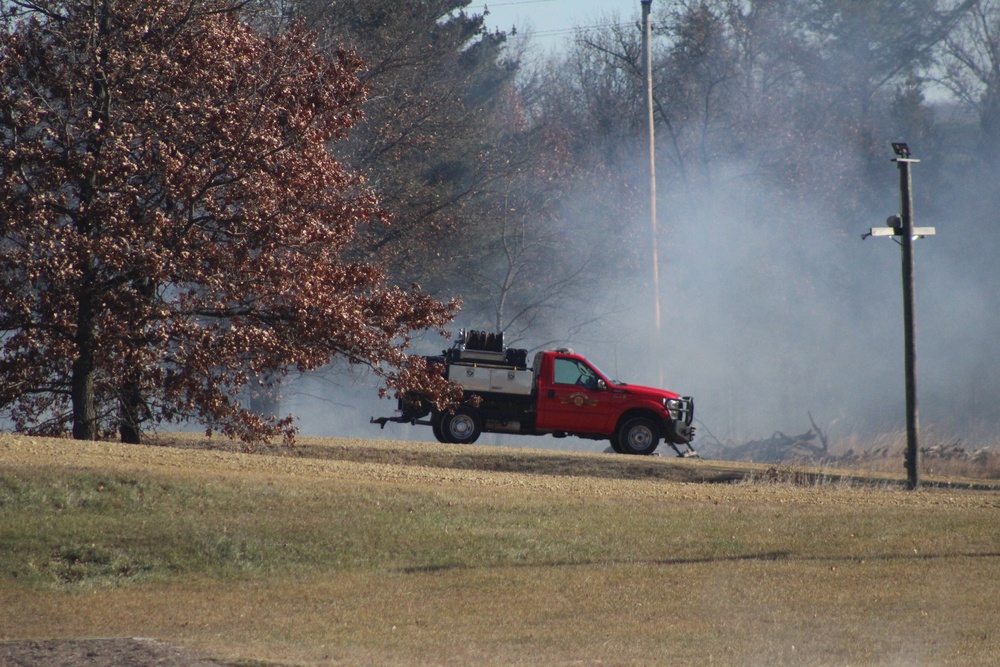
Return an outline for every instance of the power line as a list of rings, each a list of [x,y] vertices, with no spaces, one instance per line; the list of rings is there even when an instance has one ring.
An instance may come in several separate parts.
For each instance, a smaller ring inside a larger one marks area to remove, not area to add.
[[[537,37],[545,37],[574,34],[579,31],[586,30],[610,28],[618,27],[622,27],[626,24],[616,23],[611,23],[607,24],[600,24],[584,26],[579,26],[571,28],[552,29],[532,32],[531,35]]]
[[[504,2],[488,3],[481,5],[473,5],[474,8],[485,8],[489,6],[507,6],[527,4],[537,4],[545,2],[549,2],[560,1],[558,0],[514,0],[516,1]]]

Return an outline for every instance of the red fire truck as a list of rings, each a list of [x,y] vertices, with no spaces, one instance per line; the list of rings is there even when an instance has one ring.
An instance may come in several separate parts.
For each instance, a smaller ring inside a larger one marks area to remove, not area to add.
[[[474,443],[483,432],[529,435],[575,436],[595,440],[609,440],[612,448],[618,453],[650,455],[663,439],[681,456],[693,456],[693,399],[666,390],[623,383],[612,379],[584,357],[566,348],[536,352],[529,367],[526,350],[506,348],[501,334],[462,330],[452,348],[437,356],[427,358],[429,363],[441,368],[448,379],[462,385],[464,397],[460,405],[449,412],[433,410],[430,402],[417,396],[399,398],[397,416],[371,419],[383,427],[389,422],[430,425],[437,440],[444,443]]]

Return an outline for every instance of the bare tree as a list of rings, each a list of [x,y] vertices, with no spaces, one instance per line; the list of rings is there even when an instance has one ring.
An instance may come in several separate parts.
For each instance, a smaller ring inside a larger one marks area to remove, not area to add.
[[[1000,4],[994,0],[974,0],[955,28],[950,32],[941,49],[944,71],[938,79],[962,104],[975,113],[979,121],[985,152],[994,160],[1000,158]]]

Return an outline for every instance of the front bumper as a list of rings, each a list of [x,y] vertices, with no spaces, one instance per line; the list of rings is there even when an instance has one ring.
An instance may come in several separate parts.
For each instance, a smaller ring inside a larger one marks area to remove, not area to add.
[[[664,423],[664,438],[668,443],[684,445],[688,444],[694,439],[695,429],[692,425],[694,412],[693,397],[682,397],[676,410],[671,411],[670,417]]]

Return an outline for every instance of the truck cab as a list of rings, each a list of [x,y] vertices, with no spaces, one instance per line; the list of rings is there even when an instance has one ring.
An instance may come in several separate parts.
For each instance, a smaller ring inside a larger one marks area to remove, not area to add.
[[[535,426],[537,431],[558,434],[570,434],[587,438],[608,439],[616,452],[647,455],[655,449],[661,437],[677,449],[676,444],[689,446],[693,436],[693,400],[670,391],[620,382],[611,378],[584,357],[565,349],[536,353],[533,365],[537,384],[537,414]]]

